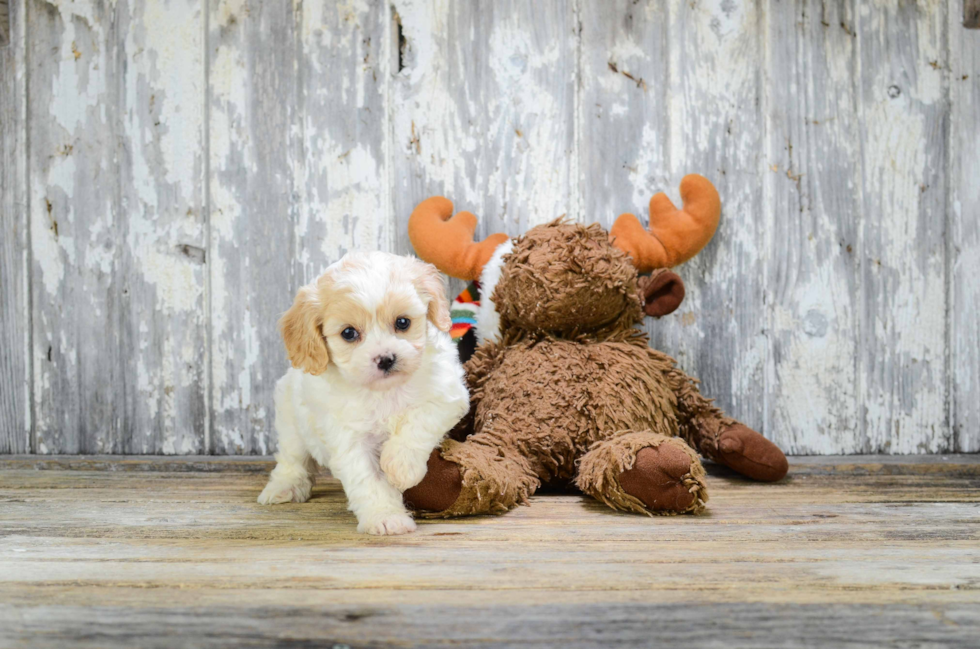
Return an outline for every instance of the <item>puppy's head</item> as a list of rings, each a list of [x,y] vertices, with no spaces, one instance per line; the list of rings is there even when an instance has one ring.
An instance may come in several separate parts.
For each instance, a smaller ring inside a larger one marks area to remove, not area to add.
[[[280,320],[280,328],[292,366],[315,375],[324,373],[332,362],[346,380],[374,390],[384,390],[404,383],[420,366],[427,339],[427,327],[432,326],[446,333],[451,325],[449,307],[441,277],[434,266],[415,259],[383,253],[351,253],[332,265],[313,283],[300,290],[293,305]]]

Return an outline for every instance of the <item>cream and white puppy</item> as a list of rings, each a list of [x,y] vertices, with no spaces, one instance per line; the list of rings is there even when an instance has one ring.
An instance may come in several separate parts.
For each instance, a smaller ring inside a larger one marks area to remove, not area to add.
[[[419,483],[426,473],[429,454],[467,411],[469,398],[457,352],[448,335],[451,322],[443,281],[435,267],[413,258],[377,252],[348,254],[328,268],[315,282],[300,289],[294,303],[279,323],[292,367],[275,387],[275,422],[279,443],[278,462],[258,500],[262,505],[309,500],[317,463],[327,467],[341,482],[361,532],[373,534],[400,534],[415,531],[415,523],[404,506],[401,492]]]

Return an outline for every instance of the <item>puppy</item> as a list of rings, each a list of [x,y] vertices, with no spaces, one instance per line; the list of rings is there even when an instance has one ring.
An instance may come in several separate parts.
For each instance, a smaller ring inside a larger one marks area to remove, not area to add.
[[[361,532],[380,535],[403,534],[417,529],[403,502],[401,492],[419,483],[426,473],[429,454],[467,411],[469,398],[456,351],[447,333],[452,325],[442,279],[434,266],[412,258],[376,252],[348,254],[331,266],[313,283],[300,289],[294,303],[280,321],[280,328],[292,367],[275,386],[275,421],[279,442],[278,462],[257,502],[264,504],[308,501],[317,464],[326,466],[341,482]]]

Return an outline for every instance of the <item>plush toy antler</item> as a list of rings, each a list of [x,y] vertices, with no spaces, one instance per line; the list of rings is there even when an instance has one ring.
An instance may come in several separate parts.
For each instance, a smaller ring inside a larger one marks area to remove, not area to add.
[[[498,246],[510,238],[505,234],[496,232],[477,244],[473,239],[477,224],[477,218],[470,212],[462,211],[452,216],[453,202],[443,197],[431,197],[419,204],[411,214],[408,224],[409,237],[419,258],[433,264],[441,271],[451,276],[468,281],[479,279],[482,269]]]
[[[652,197],[649,205],[650,221],[650,230],[646,231],[636,216],[627,212],[619,216],[610,230],[614,245],[630,255],[639,272],[646,273],[658,268],[670,268],[690,259],[708,243],[717,229],[721,207],[718,192],[711,182],[702,176],[693,174],[684,177],[679,188],[684,208],[679,211],[665,194],[659,193]]]

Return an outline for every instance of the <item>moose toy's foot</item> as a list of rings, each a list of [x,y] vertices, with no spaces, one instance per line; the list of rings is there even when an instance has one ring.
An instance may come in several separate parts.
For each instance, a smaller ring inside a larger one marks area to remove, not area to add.
[[[629,431],[597,443],[580,460],[576,484],[583,492],[618,510],[644,514],[668,515],[682,513],[700,513],[708,499],[704,470],[696,452],[681,439],[647,431]]]
[[[624,491],[638,499],[651,511],[668,512],[685,512],[695,503],[696,495],[685,482],[684,478],[691,473],[693,460],[691,456],[678,446],[665,443],[655,447],[649,446],[638,451],[632,468],[620,474],[619,481]]]
[[[750,478],[765,482],[774,482],[783,478],[788,470],[788,463],[784,454],[777,446],[757,432],[740,423],[735,423],[722,430],[717,439],[717,449],[712,459]]]
[[[450,508],[456,501],[462,489],[462,476],[458,465],[442,458],[441,454],[439,449],[434,449],[427,462],[427,473],[420,483],[404,492],[403,497],[406,506],[417,511],[441,512]]]

